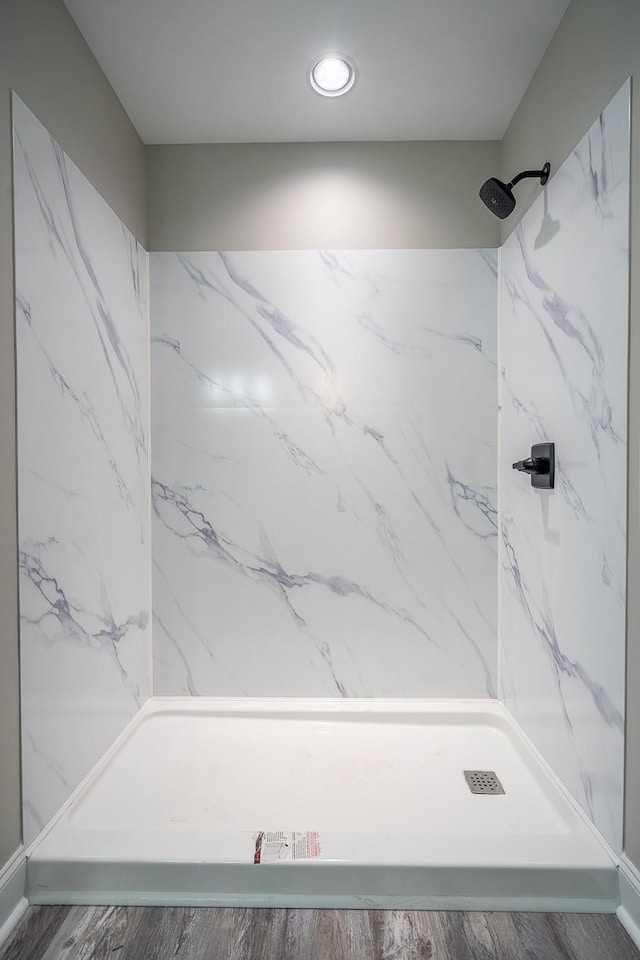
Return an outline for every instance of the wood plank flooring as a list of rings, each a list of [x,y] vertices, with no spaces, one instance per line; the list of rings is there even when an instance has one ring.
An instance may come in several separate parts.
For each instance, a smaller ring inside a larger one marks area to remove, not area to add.
[[[561,914],[257,909],[51,906],[30,908],[0,953],[0,960],[198,960],[521,960],[640,960],[640,954],[614,915]]]

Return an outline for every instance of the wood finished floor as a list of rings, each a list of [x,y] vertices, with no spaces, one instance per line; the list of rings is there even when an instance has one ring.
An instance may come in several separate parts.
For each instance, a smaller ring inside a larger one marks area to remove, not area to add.
[[[0,960],[198,960],[521,960],[639,960],[640,954],[614,915],[318,910],[55,906],[30,908],[0,953]]]

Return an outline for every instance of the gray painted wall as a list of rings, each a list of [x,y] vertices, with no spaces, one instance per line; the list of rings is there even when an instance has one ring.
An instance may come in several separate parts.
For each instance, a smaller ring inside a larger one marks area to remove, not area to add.
[[[496,247],[499,243],[499,222],[486,211],[477,194],[482,182],[499,171],[499,142],[411,142],[155,145],[147,148],[148,204],[148,249],[154,251],[362,248],[455,248]]]
[[[0,633],[0,835],[0,869],[21,843],[16,529],[14,320],[10,90],[15,89],[141,241],[146,240],[145,179],[144,147],[61,0],[2,0],[0,7],[0,450],[0,603],[2,614]]]
[[[502,152],[502,172],[506,180],[521,169],[549,160],[556,170],[629,75],[640,83],[640,3],[635,0],[573,0],[570,5],[505,135]],[[629,511],[627,656],[628,660],[625,825],[625,849],[628,857],[640,867],[640,593],[637,588],[640,576],[640,206],[634,194],[640,181],[640,98],[636,90],[633,96],[632,129],[631,298],[629,428]],[[518,188],[518,206],[514,215],[504,226],[504,238],[512,230],[539,190],[533,183],[525,182]]]

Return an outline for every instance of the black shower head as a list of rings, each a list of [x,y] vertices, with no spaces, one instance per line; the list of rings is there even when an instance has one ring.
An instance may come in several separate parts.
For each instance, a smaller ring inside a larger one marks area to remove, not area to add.
[[[480,197],[489,210],[499,218],[504,219],[512,213],[516,205],[516,201],[511,188],[524,178],[539,178],[541,185],[547,184],[550,172],[550,164],[546,163],[542,169],[537,171],[525,171],[519,174],[506,184],[496,178],[490,178],[483,184],[479,192]]]
[[[510,184],[506,184],[495,178],[489,178],[482,186],[479,192],[480,197],[489,210],[499,218],[504,219],[512,213],[516,205],[516,201],[513,195]]]

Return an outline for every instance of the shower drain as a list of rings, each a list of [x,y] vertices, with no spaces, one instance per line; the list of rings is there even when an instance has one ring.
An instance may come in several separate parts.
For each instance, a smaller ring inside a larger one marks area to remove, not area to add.
[[[470,789],[473,794],[499,795],[505,793],[503,786],[494,771],[478,770],[465,770],[464,775]]]

